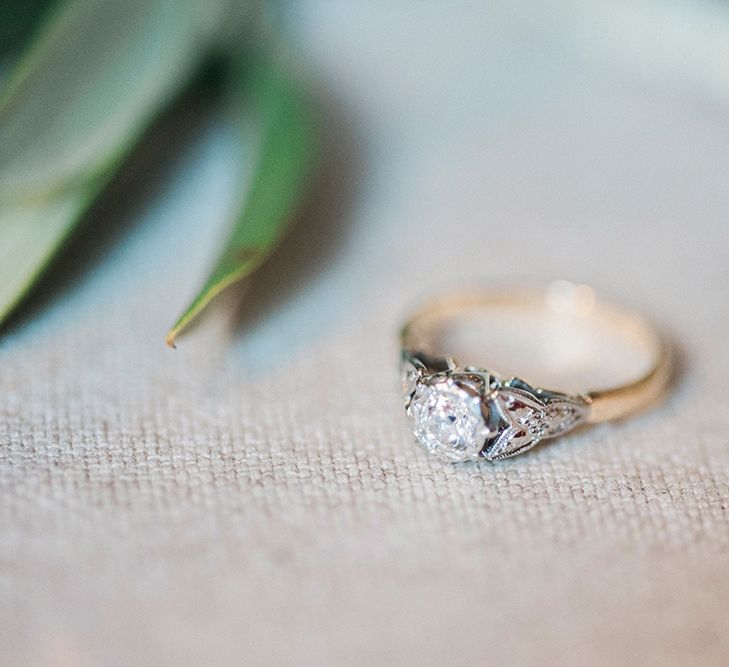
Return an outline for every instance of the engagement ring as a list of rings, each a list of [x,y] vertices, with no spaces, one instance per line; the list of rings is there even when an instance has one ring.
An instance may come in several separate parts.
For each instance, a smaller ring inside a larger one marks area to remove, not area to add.
[[[579,426],[626,417],[656,402],[666,391],[672,368],[671,346],[641,314],[602,302],[590,287],[559,281],[542,290],[480,292],[472,289],[446,295],[432,301],[410,319],[401,333],[403,389],[405,393],[405,407],[415,437],[429,452],[447,461],[458,462],[484,459],[494,461],[523,453],[543,440],[559,436]],[[468,345],[482,352],[488,367],[460,363],[452,347]],[[473,321],[480,324],[473,333]],[[521,378],[531,372],[530,381]],[[560,390],[542,388],[557,386]]]

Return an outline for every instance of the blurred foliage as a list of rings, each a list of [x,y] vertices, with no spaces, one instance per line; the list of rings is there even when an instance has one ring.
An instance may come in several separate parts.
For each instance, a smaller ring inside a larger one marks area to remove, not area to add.
[[[0,4],[0,59],[10,56],[26,42],[37,27],[48,8],[52,4],[51,0],[3,0]]]
[[[246,116],[244,110],[248,105],[259,124],[259,146],[258,157],[239,216],[226,245],[210,276],[196,298],[168,333],[166,340],[169,345],[174,346],[174,340],[213,299],[228,286],[243,279],[265,261],[277,245],[305,192],[317,153],[318,126],[308,96],[297,81],[270,56],[251,56],[242,68],[234,66],[231,73],[232,83],[229,87],[228,104],[234,118],[240,120]],[[236,126],[241,135],[247,128],[239,122]]]
[[[222,96],[239,130],[254,128],[257,149],[247,191],[234,214],[233,229],[208,280],[166,338],[169,345],[222,289],[248,276],[274,250],[299,203],[314,166],[317,144],[316,108],[299,74],[257,27],[256,13],[231,0],[147,0],[139,5],[118,0],[65,0],[48,13],[39,32],[32,32],[46,3],[32,2],[15,15],[15,38],[35,34],[23,47],[0,93],[0,324],[18,307],[46,270],[78,224],[152,124],[190,86],[215,55],[229,75],[224,77]],[[7,13],[20,2],[6,1],[2,10]],[[244,139],[241,131],[236,135],[242,155]]]

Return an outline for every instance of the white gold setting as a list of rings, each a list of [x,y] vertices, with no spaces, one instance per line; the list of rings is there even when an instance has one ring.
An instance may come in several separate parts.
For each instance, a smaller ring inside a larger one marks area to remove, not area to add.
[[[513,456],[529,449],[544,439],[558,436],[574,428],[587,418],[590,403],[584,398],[535,388],[516,378],[505,381],[486,369],[454,367],[452,360],[427,360],[436,367],[449,366],[448,370],[433,371],[418,357],[408,357],[403,360],[403,373],[408,381],[404,386],[405,391],[406,413],[411,418],[413,434],[428,452],[446,461],[461,462],[483,459],[493,461]]]

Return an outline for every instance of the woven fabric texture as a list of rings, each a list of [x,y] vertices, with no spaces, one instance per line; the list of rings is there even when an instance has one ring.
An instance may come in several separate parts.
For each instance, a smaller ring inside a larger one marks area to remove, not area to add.
[[[729,129],[726,108],[683,78],[657,80],[580,46],[557,25],[511,3],[492,7],[308,2],[290,8],[289,27],[332,102],[331,149],[325,183],[278,254],[244,290],[235,290],[174,352],[163,347],[163,333],[209,267],[233,184],[226,129],[213,118],[188,131],[195,111],[185,108],[98,207],[90,223],[26,309],[0,337],[0,663],[10,665],[253,664],[581,665],[723,665],[729,658],[729,415],[724,394],[729,383],[729,225]],[[430,459],[413,444],[401,411],[396,334],[405,311],[429,288],[470,278],[503,282],[512,277],[576,278],[623,298],[659,319],[682,344],[684,370],[667,403],[634,419],[586,430],[503,463],[453,466]]]

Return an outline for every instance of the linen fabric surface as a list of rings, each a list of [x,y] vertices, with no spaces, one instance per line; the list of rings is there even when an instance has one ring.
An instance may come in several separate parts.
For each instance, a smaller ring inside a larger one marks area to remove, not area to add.
[[[219,223],[235,190],[227,131],[214,117],[190,131],[199,114],[186,106],[97,208],[87,227],[29,305],[0,336],[0,663],[10,665],[252,664],[585,665],[725,665],[729,654],[729,417],[725,396],[728,384],[729,112],[706,59],[700,76],[666,68],[651,42],[635,53],[592,24],[590,11],[620,18],[618,7],[522,4],[305,2],[289,8],[287,27],[331,103],[330,146],[324,182],[282,250],[244,289],[234,291],[174,352],[163,347],[163,335],[207,271],[221,237]],[[501,463],[451,466],[430,458],[412,442],[402,411],[397,369],[397,330],[408,309],[429,289],[466,278],[501,282],[515,276],[582,280],[649,312],[681,342],[684,366],[676,389],[663,406],[625,422],[596,426]],[[720,25],[694,6],[684,25]],[[660,3],[634,3],[655,12]]]

